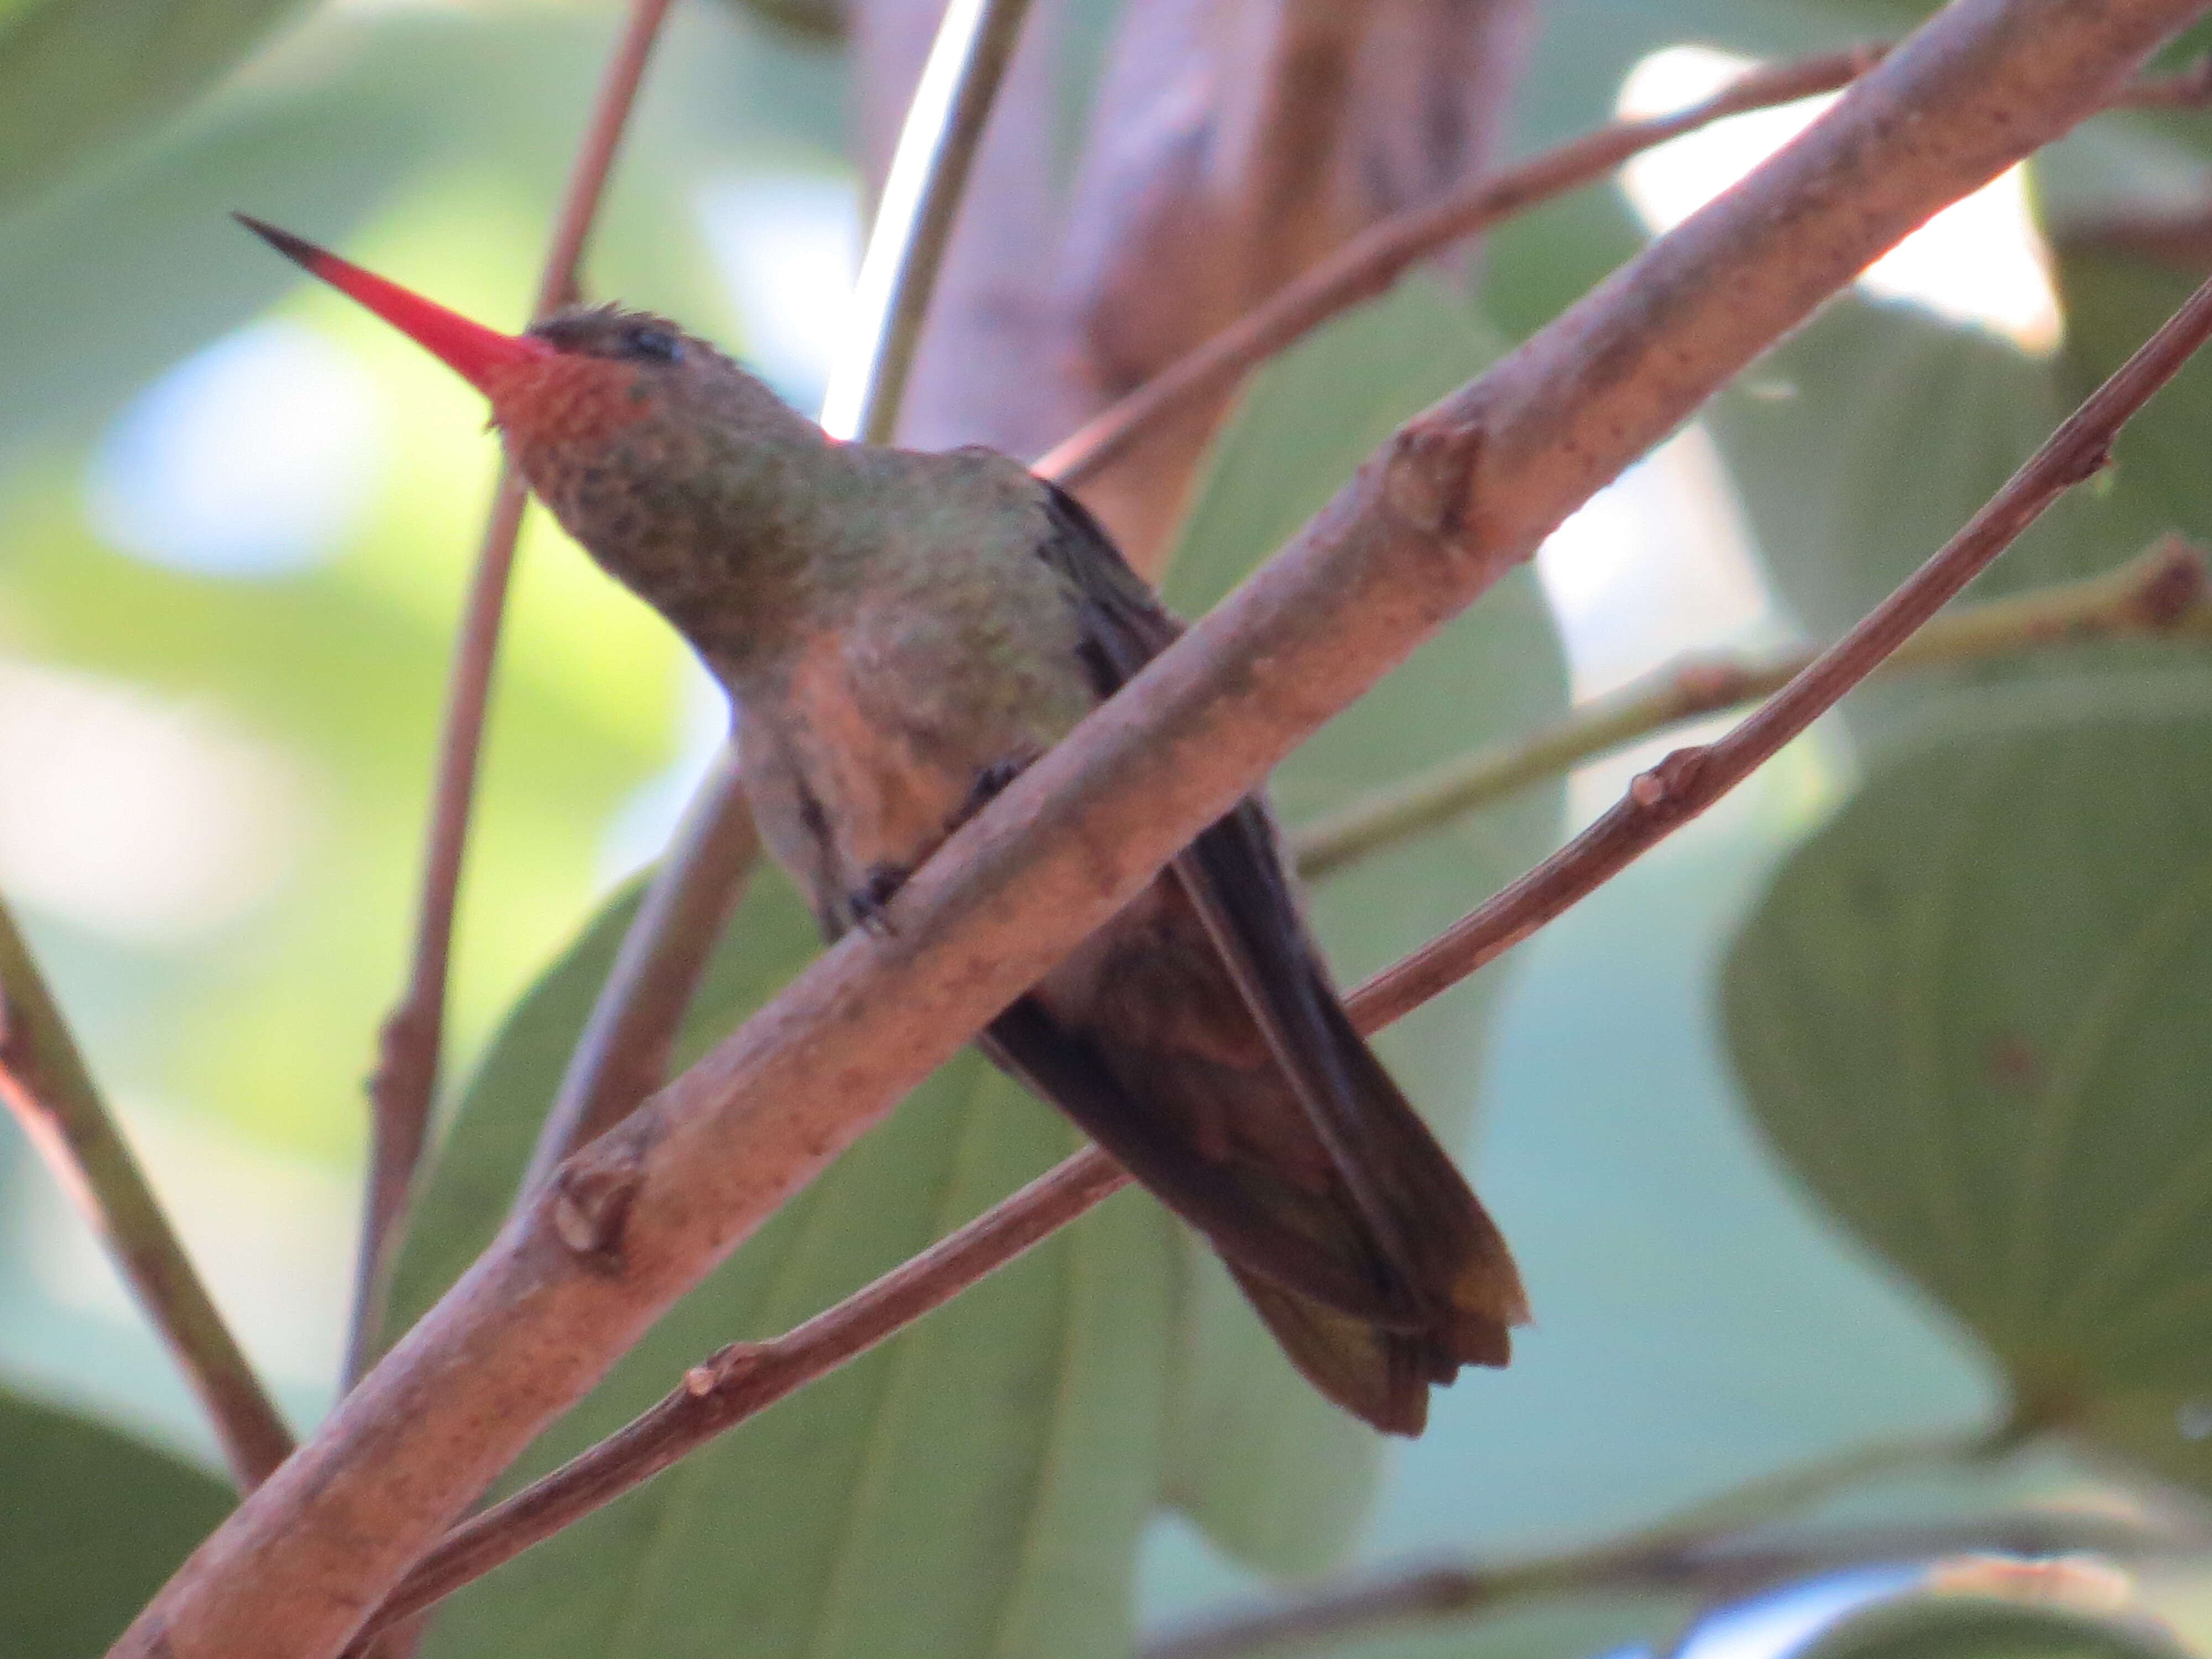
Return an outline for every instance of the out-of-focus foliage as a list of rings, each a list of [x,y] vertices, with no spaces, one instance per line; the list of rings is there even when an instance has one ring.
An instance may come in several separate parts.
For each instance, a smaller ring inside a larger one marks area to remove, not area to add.
[[[220,1483],[180,1460],[89,1419],[4,1394],[0,1397],[0,1564],[4,1564],[6,1592],[0,1595],[0,1652],[27,1656],[87,1656],[103,1650],[195,1545],[232,1508],[232,1495]]]
[[[246,48],[295,7],[292,0],[12,0],[0,10],[0,208],[19,203],[35,190],[87,164],[105,149],[149,129],[233,66]]]
[[[2203,1352],[2200,1009],[2206,662],[2172,643],[2055,653],[1863,696],[1823,739],[1541,938],[1510,996],[1482,977],[1384,1036],[1380,1047],[1419,1101],[1462,1141],[1480,1095],[1486,1191],[1526,1267],[1540,1322],[1503,1376],[1471,1375],[1391,1467],[1291,1375],[1203,1251],[1145,1198],[1117,1200],[878,1351],[465,1593],[435,1622],[427,1652],[626,1655],[1127,1651],[1138,1620],[1355,1555],[1522,1553],[1643,1522],[1729,1483],[1887,1436],[2002,1417],[2008,1393],[2109,1461],[2202,1486],[2212,1394]],[[238,1217],[263,1167],[235,1147],[343,1167],[357,1154],[357,1091],[380,1010],[400,978],[447,635],[488,487],[492,450],[466,391],[232,227],[234,207],[340,246],[495,322],[517,318],[615,12],[528,3],[318,9],[240,63],[273,8],[251,1],[0,0],[0,776],[29,777],[22,710],[102,708],[100,733],[50,742],[101,794],[51,793],[63,849],[94,858],[110,817],[185,842],[190,793],[149,757],[226,757],[237,816],[260,833],[250,896],[212,920],[133,932],[100,908],[29,894],[23,907],[104,1084],[199,1161],[157,1163],[220,1289],[227,1254],[296,1255]],[[2042,357],[1902,304],[1843,300],[1759,363],[1710,411],[1759,565],[1792,621],[1816,635],[1844,626],[1932,551],[2067,408],[2154,326],[2194,274],[2121,251],[2090,222],[2204,198],[2212,120],[2133,114],[2098,123],[2038,165],[2038,196],[2059,233],[2064,343]],[[629,911],[605,885],[647,850],[678,786],[663,773],[717,719],[659,625],[543,526],[533,528],[491,729],[453,1007],[456,1075],[468,1075],[402,1265],[399,1316],[424,1308],[497,1228],[544,1106]],[[659,57],[589,265],[589,285],[685,318],[768,362],[777,307],[809,299],[787,237],[848,204],[839,7],[825,0],[681,7]],[[1260,374],[1218,443],[1169,595],[1188,613],[1213,601],[1317,505],[1394,422],[1526,336],[1638,246],[1642,233],[1616,191],[1583,192],[1501,228],[1471,297],[1423,277]],[[513,1480],[538,1473],[647,1404],[708,1350],[775,1333],[862,1284],[1075,1144],[1054,1116],[969,1057],[956,1061],[744,1247],[532,1450]],[[281,568],[228,573],[129,545],[102,505],[155,379],[271,310],[337,355],[369,433],[358,507]],[[0,1408],[0,1487],[10,1510],[67,1523],[0,1534],[0,1651],[90,1652],[228,1501],[211,1484],[106,1431],[27,1406]],[[1522,577],[1494,594],[1283,768],[1275,795],[1290,821],[1558,711],[1563,662],[1539,586]],[[1558,0],[1524,88],[1518,149],[1587,130],[1609,115],[1624,74],[1658,48],[1692,41],[1749,55],[1795,54],[1906,29],[1928,7],[1839,0]],[[123,1337],[36,1168],[0,1139],[0,1364],[175,1425],[181,1395],[143,1336]],[[1558,824],[1559,793],[1545,790],[1381,856],[1316,896],[1316,922],[1349,983],[1421,940],[1539,855]],[[2198,368],[2121,441],[2118,471],[2008,554],[1981,592],[2105,568],[2178,526],[2212,533]],[[1349,1659],[1581,1659],[1624,1643],[1669,1644],[1690,1613],[1674,1593],[1568,1595],[1500,1616],[1390,1632],[1331,1650]],[[2132,1632],[1903,1602],[1838,1628],[1820,1645],[1863,1650],[2164,1650]],[[812,931],[781,878],[764,873],[719,957],[684,1039],[693,1055],[809,957]],[[1991,1491],[1951,1468],[1856,1496],[1874,1516],[1960,1513]],[[1084,0],[1068,34],[1066,126],[1085,107],[1109,6]],[[23,790],[0,792],[0,888],[32,864]],[[294,1368],[288,1397],[319,1406],[328,1365]],[[129,1517],[99,1533],[100,1569],[70,1517]]]
[[[826,42],[843,40],[849,27],[842,0],[732,0],[745,9],[810,40]]]
[[[2126,708],[2070,706],[2064,717],[2018,718],[2016,698],[1880,772],[1836,820],[1795,852],[1732,951],[1726,978],[1729,1037],[1761,1122],[1790,1166],[1853,1229],[1975,1330],[2004,1365],[2025,1411],[2056,1413],[2118,1450],[2198,1486],[2212,1484],[2212,1449],[2193,1425],[2212,1329],[2212,1125],[2203,1107],[2212,1033],[2196,1014],[2212,993],[2212,890],[2203,863],[2212,831],[2212,719],[2194,697]]]

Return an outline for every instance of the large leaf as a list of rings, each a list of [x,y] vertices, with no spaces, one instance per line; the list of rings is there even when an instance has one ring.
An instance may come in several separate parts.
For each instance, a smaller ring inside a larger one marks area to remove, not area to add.
[[[1810,634],[1839,635],[1947,542],[2062,420],[2073,403],[2057,368],[1980,331],[1947,325],[1914,306],[1844,298],[1763,358],[1707,412],[1751,519],[1770,580]],[[2136,469],[2124,465],[2118,475],[2064,497],[1974,584],[1976,599],[2094,574],[2122,562],[2174,522],[2169,498]],[[2030,653],[1941,675],[1923,673],[1856,694],[1846,710],[1859,736],[1883,742],[1905,721],[1923,727],[1960,689],[2000,680],[2081,678],[2135,670],[2166,647],[2112,645]]]
[[[0,1652],[48,1659],[88,1659],[103,1650],[233,1504],[233,1495],[219,1481],[174,1457],[98,1424],[51,1407],[0,1394]]]
[[[1119,1654],[1127,1650],[1128,1578],[1137,1530],[1152,1500],[1175,1267],[1148,1198],[1121,1196],[905,1334],[465,1593],[442,1615],[426,1651],[434,1655],[720,1655],[740,1631],[747,1654]],[[1074,1147],[1073,1132],[969,1053],[935,1076],[667,1316],[589,1400],[531,1450],[516,1478],[536,1474],[613,1428],[672,1386],[686,1366],[723,1341],[783,1330],[888,1269]],[[468,1093],[401,1266],[399,1306],[417,1311],[497,1225],[530,1136],[627,917],[627,903],[608,913],[520,1007]],[[687,1054],[741,1018],[815,949],[811,923],[781,876],[757,878],[693,1012]]]
[[[1975,1333],[2005,1367],[2017,1403],[2178,1477],[2212,1485],[2212,1444],[2201,1431],[2212,1319],[2212,1117],[2203,1109],[2212,1036],[2202,1013],[2212,994],[2212,721],[2152,685],[2136,710],[2038,719],[2017,708],[1893,764],[1790,860],[1730,953],[1724,985],[1729,1037],[1760,1124],[1788,1164],[1840,1220]]]
[[[1401,420],[1487,367],[1498,344],[1439,281],[1422,276],[1332,325],[1258,374],[1217,444],[1173,556],[1167,597],[1187,613],[1203,610],[1296,530]],[[1218,1542],[1249,1561],[1279,1571],[1313,1571],[1340,1552],[1370,1499],[1377,1469],[1376,1437],[1325,1402],[1294,1373],[1204,1245],[1188,1240],[1192,1292],[1168,1493]],[[1276,801],[1292,821],[1554,714],[1565,704],[1565,665],[1542,599],[1526,572],[1517,574],[1287,761],[1273,780]],[[1314,919],[1347,983],[1409,950],[1541,855],[1557,835],[1559,792],[1544,789],[1334,877],[1317,896]],[[1495,975],[1483,975],[1407,1021],[1378,1046],[1452,1146],[1464,1139]]]
[[[607,19],[537,11],[406,11],[317,17],[289,36],[260,68],[115,165],[6,219],[0,238],[0,287],[11,299],[0,320],[0,357],[10,396],[0,406],[0,453],[87,431],[141,382],[299,283],[299,274],[252,243],[228,216],[240,207],[334,244],[375,204],[446,159],[462,158],[501,191],[492,215],[481,204],[452,234],[462,252],[497,241],[509,215],[549,214],[607,47]],[[670,276],[705,264],[690,192],[699,176],[747,155],[755,166],[827,155],[837,132],[838,81],[833,59],[775,40],[716,10],[679,11],[625,150],[632,159],[609,204],[607,252],[593,261],[635,300],[697,312],[698,279],[677,286]],[[507,304],[520,307],[532,271],[527,257],[512,263]]]
[[[27,0],[0,16],[0,207],[9,205],[118,141],[149,130],[237,62],[263,33],[295,9],[297,0]]]
[[[2143,256],[2090,244],[2068,248],[2058,266],[2069,331],[2059,373],[2072,395],[2082,395],[2117,368],[2177,309],[2202,279],[2203,270],[2165,264]],[[2122,486],[2144,500],[2164,523],[2197,537],[2212,536],[2212,471],[2203,465],[2205,434],[2212,429],[2212,364],[2200,356],[2185,366],[2120,434],[2113,449]]]

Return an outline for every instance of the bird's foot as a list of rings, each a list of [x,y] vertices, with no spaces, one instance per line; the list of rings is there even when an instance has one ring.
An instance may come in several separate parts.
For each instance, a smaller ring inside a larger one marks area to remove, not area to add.
[[[910,876],[910,870],[889,864],[878,864],[870,869],[862,884],[849,893],[848,902],[857,926],[875,937],[888,938],[896,932],[887,907]]]
[[[948,834],[976,815],[1026,770],[1035,757],[1004,758],[983,768],[974,779],[968,798],[947,824]]]

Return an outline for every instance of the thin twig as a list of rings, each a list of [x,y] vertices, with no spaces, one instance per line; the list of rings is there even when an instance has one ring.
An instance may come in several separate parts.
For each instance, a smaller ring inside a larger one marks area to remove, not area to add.
[[[1082,1152],[944,1242],[787,1335],[766,1345],[735,1345],[689,1373],[684,1387],[623,1430],[451,1534],[409,1577],[379,1620],[415,1611],[608,1502],[799,1386],[837,1366],[972,1284],[1103,1199],[1127,1179],[1101,1151]],[[1838,645],[1801,665],[1772,701],[1710,748],[1680,751],[1637,782],[1664,778],[1665,790],[1633,789],[1623,808],[1644,834],[1607,873],[1712,802],[1870,672],[2066,490],[2102,468],[2118,428],[2212,331],[2211,282],[2069,418],[1960,534]],[[1959,617],[1919,657],[1955,660],[2035,640],[2175,623],[2202,606],[2205,571],[2200,556],[2172,539],[2105,577],[1990,604]],[[1434,945],[1378,975],[1346,1000],[1354,1024],[1364,1034],[1380,1029],[1486,962],[1436,963]],[[1697,804],[1672,815],[1668,808],[1695,788]],[[1056,1218],[1040,1227],[1034,1214],[1048,1207]]]
[[[517,1200],[526,1203],[569,1153],[617,1122],[665,1080],[671,1053],[701,978],[743,893],[758,852],[758,842],[731,750],[726,744],[702,783],[650,883],[587,1021],[536,1143]]]
[[[424,877],[409,981],[403,1000],[383,1025],[378,1066],[371,1082],[372,1147],[343,1381],[349,1386],[363,1374],[376,1352],[399,1225],[426,1140],[440,1067],[453,924],[493,668],[525,501],[524,487],[511,468],[502,464],[453,659],[427,837]],[[574,298],[582,251],[670,0],[636,0],[606,70],[564,195],[532,308],[532,321],[540,320]]]
[[[890,442],[935,284],[964,195],[970,167],[1029,8],[1030,0],[952,0],[939,27],[895,150],[856,289],[857,333],[870,347],[839,362],[825,398],[821,422],[832,435],[880,444]]]
[[[1384,291],[1420,261],[1515,214],[1594,182],[1641,153],[1725,118],[1838,89],[1858,78],[1890,49],[1875,43],[1787,64],[1754,68],[1710,98],[1670,114],[1616,123],[1573,139],[1431,205],[1395,216],[1366,231],[1107,409],[1038,459],[1035,470],[1071,488],[1093,477],[1161,422],[1191,404],[1224,391],[1243,374],[1351,307]],[[2177,74],[2135,82],[2112,100],[2112,107],[2195,108],[2212,100],[2212,55]]]
[[[1232,1659],[1233,1656],[1298,1650],[1331,1636],[1411,1620],[1472,1615],[1511,1603],[1580,1589],[1643,1590],[1698,1589],[1716,1545],[1887,1474],[1979,1462],[1993,1455],[1993,1437],[1978,1430],[1871,1443],[1753,1479],[1659,1520],[1592,1544],[1494,1565],[1452,1563],[1351,1578],[1273,1607],[1226,1617],[1145,1644],[1142,1659]],[[1724,1555],[1718,1589],[1742,1593],[1748,1560],[1741,1547]]]
[[[1668,665],[1534,732],[1492,744],[1358,799],[1297,829],[1291,842],[1299,873],[1312,880],[1600,755],[1680,724],[1726,711],[1775,692],[1813,661],[1816,649],[1807,645],[1755,657],[1694,655]],[[1957,664],[2099,639],[2182,634],[2212,637],[2212,595],[2208,595],[2204,555],[2179,537],[2166,537],[2136,558],[2106,574],[1978,605],[1936,617],[1898,649],[1880,673]]]
[[[356,1639],[356,1648],[392,1623],[410,1616],[660,1472],[704,1443],[860,1354],[988,1274],[1129,1182],[1126,1172],[1095,1147],[1070,1158],[1013,1195],[848,1298],[772,1341],[730,1344],[690,1369],[678,1388],[630,1424],[532,1485],[454,1529],[411,1571]]]
[[[1788,64],[1755,68],[1711,98],[1669,115],[1616,123],[1582,136],[1431,204],[1390,218],[1353,238],[1261,303],[1086,422],[1036,462],[1036,471],[1072,488],[1097,475],[1156,423],[1200,398],[1225,390],[1237,377],[1349,307],[1386,290],[1415,264],[1508,216],[1605,176],[1635,155],[1730,115],[1781,104],[1847,85],[1881,59],[1887,46],[1868,45]]]
[[[1382,976],[1373,993],[1391,1017],[1430,999],[1528,936],[1726,793],[1874,670],[2069,489],[2105,468],[2120,427],[2212,336],[2212,282],[2206,283],[2053,434],[1959,533],[1844,637],[1796,674],[1784,689],[1715,744],[1678,750],[1632,781],[1625,798],[1562,849]]]
[[[0,908],[0,1097],[107,1252],[200,1401],[241,1491],[252,1489],[282,1462],[293,1449],[292,1436],[200,1279],[96,1089],[62,1017],[7,912]]]
[[[1310,1650],[1332,1639],[1376,1636],[1394,1626],[1485,1614],[1515,1603],[1576,1592],[1688,1595],[1706,1607],[1737,1601],[1777,1585],[1858,1566],[1919,1562],[1967,1553],[2040,1557],[2087,1552],[2137,1560],[2194,1553],[2203,1540],[2105,1516],[2033,1510],[1946,1522],[1826,1529],[1769,1544],[1711,1540],[1638,1542],[1487,1567],[1477,1563],[1448,1563],[1372,1575],[1318,1589],[1281,1605],[1227,1616],[1148,1641],[1140,1659],[1246,1659]]]
[[[327,1659],[544,1425],[582,1398],[651,1323],[983,1024],[1151,882],[1191,836],[1256,785],[1267,769],[1522,561],[1573,509],[1907,232],[2099,107],[2199,5],[2199,0],[1954,0],[1804,132],[1458,392],[1409,422],[1290,544],[952,836],[901,890],[894,933],[850,935],[798,974],[763,1009],[615,1129],[580,1152],[280,1468],[216,1528],[118,1642],[116,1659],[222,1654],[224,1659]]]

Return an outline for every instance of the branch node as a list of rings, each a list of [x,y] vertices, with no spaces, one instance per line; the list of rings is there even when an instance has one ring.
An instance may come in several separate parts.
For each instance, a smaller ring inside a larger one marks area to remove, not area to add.
[[[629,1212],[644,1182],[643,1146],[639,1136],[621,1133],[592,1143],[561,1165],[549,1194],[547,1214],[554,1234],[567,1249],[599,1272],[612,1273],[621,1270],[623,1230]]]
[[[2205,600],[2209,586],[2205,554],[2178,535],[2163,538],[2154,550],[2147,570],[2134,598],[2138,612],[2147,625],[2160,631],[2175,626]]]
[[[1389,442],[1382,459],[1380,493],[1383,504],[1400,521],[1461,560],[1473,550],[1472,525],[1475,477],[1484,440],[1480,420],[1434,411],[1409,422]]]
[[[1628,787],[1628,799],[1638,810],[1651,813],[1669,806],[1685,806],[1711,750],[1708,745],[1695,745],[1671,750],[1657,765],[1636,775]]]

